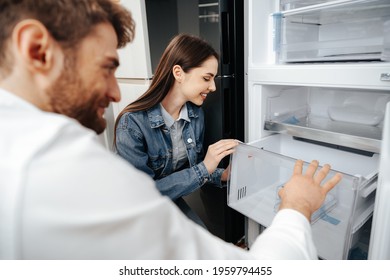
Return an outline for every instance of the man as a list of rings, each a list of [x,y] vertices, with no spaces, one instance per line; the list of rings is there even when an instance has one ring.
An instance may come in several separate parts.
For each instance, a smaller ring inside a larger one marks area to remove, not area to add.
[[[120,95],[114,73],[119,63],[116,49],[131,41],[134,34],[134,24],[130,14],[119,5],[110,0],[0,0],[2,32],[0,36],[0,191],[0,259],[201,259],[288,258],[305,259],[316,258],[316,251],[312,242],[309,219],[311,215],[321,204],[327,192],[335,186],[340,179],[340,174],[320,186],[329,170],[328,164],[315,175],[318,163],[314,160],[303,176],[301,160],[296,163],[293,177],[281,192],[281,208],[272,225],[258,239],[249,252],[225,243],[190,221],[165,197],[160,195],[149,177],[107,151],[98,142],[96,134],[105,129],[104,110],[111,101],[119,101]]]

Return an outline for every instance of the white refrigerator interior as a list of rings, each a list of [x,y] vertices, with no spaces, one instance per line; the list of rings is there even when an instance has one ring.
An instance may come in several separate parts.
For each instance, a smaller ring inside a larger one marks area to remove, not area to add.
[[[390,145],[386,137],[382,139],[386,109],[386,103],[390,102],[390,63],[388,59],[388,25],[390,21],[390,0],[341,0],[337,1],[267,0],[262,1],[248,0],[245,8],[247,21],[246,26],[247,75],[246,88],[246,145],[240,145],[231,158],[232,169],[229,184],[228,202],[231,207],[247,216],[246,237],[249,247],[260,232],[270,224],[279,206],[278,189],[290,178],[295,159],[302,159],[307,163],[316,158],[322,164],[329,163],[333,167],[330,176],[336,172],[343,173],[342,182],[329,194],[324,204],[312,217],[313,238],[321,259],[367,258],[369,248],[369,233],[377,194],[378,174],[382,177],[383,169],[383,147]],[[381,217],[383,205],[376,215]],[[390,230],[383,235],[390,239]],[[383,218],[378,218],[377,224],[383,222]],[[374,226],[371,233],[377,230]]]

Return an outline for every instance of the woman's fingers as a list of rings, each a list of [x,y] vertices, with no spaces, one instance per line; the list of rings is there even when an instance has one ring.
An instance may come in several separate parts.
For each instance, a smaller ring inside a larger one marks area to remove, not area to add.
[[[206,167],[210,174],[216,169],[218,165],[221,160],[228,155],[233,153],[235,150],[234,148],[239,144],[238,140],[232,139],[223,139],[209,146],[209,147],[204,160]]]
[[[220,155],[225,156],[234,152],[234,148],[238,145],[238,142],[236,140],[232,139],[223,139],[225,140],[221,140],[214,144],[209,146],[210,151],[214,153],[215,153],[216,156]]]

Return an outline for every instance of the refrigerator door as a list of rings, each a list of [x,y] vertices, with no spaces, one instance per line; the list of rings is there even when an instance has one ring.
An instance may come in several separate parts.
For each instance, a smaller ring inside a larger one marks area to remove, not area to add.
[[[390,140],[390,101],[387,105],[383,134],[382,145],[382,149],[380,161],[380,167],[375,205],[371,233],[368,259],[379,259],[390,260],[390,205],[389,201],[390,195],[390,146],[389,142]]]
[[[220,55],[219,68],[219,72],[216,79],[217,87],[217,91],[209,95],[203,107],[205,112],[206,125],[205,138],[205,146],[212,144],[221,139],[226,138],[234,138],[244,141],[244,57],[243,6],[242,1],[230,0],[220,0],[217,6],[212,6],[214,1],[208,1],[204,0],[199,3],[200,9],[200,36],[210,42]]]
[[[204,147],[206,152],[208,146],[222,139],[233,138],[244,141],[244,52],[243,1],[237,0],[199,0],[199,36],[207,41],[216,49],[220,56],[218,74],[215,80],[217,90],[209,94],[205,102],[202,106],[205,114],[205,130]],[[227,193],[226,188],[220,188],[206,183],[199,192],[200,197],[205,209],[205,220],[212,222],[205,225],[211,226],[218,225],[218,230],[214,231],[221,238],[229,242],[237,242],[244,234],[244,217],[238,212],[227,206]],[[221,162],[220,167],[227,167],[229,158],[227,157]]]

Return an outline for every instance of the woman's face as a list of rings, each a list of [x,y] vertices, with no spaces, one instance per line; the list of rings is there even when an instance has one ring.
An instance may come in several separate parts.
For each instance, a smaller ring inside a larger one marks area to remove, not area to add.
[[[180,88],[183,95],[186,101],[189,101],[199,106],[202,105],[205,100],[210,92],[214,92],[216,89],[215,81],[214,79],[217,73],[218,69],[218,60],[214,57],[210,57],[199,67],[192,69],[186,73],[182,72],[182,75],[180,83]]]

